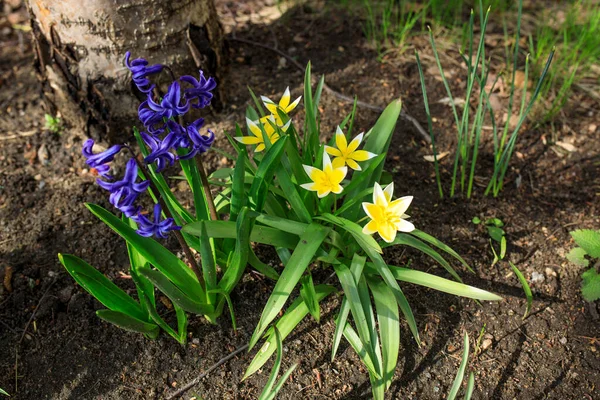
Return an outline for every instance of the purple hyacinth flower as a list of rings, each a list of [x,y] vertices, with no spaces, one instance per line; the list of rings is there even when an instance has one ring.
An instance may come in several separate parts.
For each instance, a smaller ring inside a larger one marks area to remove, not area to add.
[[[157,163],[157,172],[161,171],[168,165],[172,165],[176,159],[176,156],[169,151],[173,148],[176,137],[174,134],[170,133],[162,140],[156,137],[143,132],[140,135],[143,140],[150,149],[150,153],[144,160],[148,165],[156,161]]]
[[[148,187],[150,182],[146,180],[136,184],[136,182],[138,175],[138,168],[135,161],[132,157],[126,164],[126,170],[122,180],[114,182],[108,182],[97,179],[97,182],[102,188],[111,192],[109,199],[110,203],[120,210],[127,214],[130,214],[134,211],[129,207],[133,205],[139,194],[144,192]]]
[[[190,124],[185,129],[179,125],[168,124],[172,133],[175,133],[179,135],[183,135],[179,141],[181,146],[190,150],[187,154],[179,156],[178,158],[184,160],[189,159],[200,153],[205,153],[211,146],[215,138],[214,132],[208,130],[208,136],[201,134],[200,131],[204,123],[204,118],[199,118],[199,119]]]
[[[173,142],[172,145],[175,149],[184,148],[189,148],[191,144],[187,131],[187,129],[180,125],[176,122],[172,120],[168,120],[166,125],[169,130]],[[199,119],[203,121],[202,117]]]
[[[106,163],[113,161],[115,155],[119,153],[123,146],[121,145],[114,145],[108,149],[98,154],[94,154],[92,150],[94,145],[94,139],[89,139],[84,142],[82,149],[82,153],[86,159],[86,163],[91,167],[95,169],[99,175],[107,178],[111,178],[108,172],[110,168]]]
[[[199,72],[199,79],[197,80],[193,77],[188,75],[182,76],[180,80],[188,83],[193,86],[184,90],[184,96],[191,102],[197,99],[198,101],[191,107],[198,108],[203,108],[209,105],[213,97],[213,93],[211,91],[215,89],[217,85],[213,77],[205,78],[202,69]]]
[[[187,100],[181,98],[181,91],[179,83],[176,81],[170,85],[168,90],[164,97],[158,102],[154,101],[152,94],[149,93],[147,100],[141,103],[138,109],[139,118],[149,132],[155,134],[163,131],[164,120],[185,114],[189,111],[190,105]]]
[[[147,76],[161,72],[163,70],[164,66],[160,64],[152,65],[148,66],[148,61],[142,58],[138,58],[130,61],[131,53],[126,51],[125,60],[125,64],[132,74],[132,80],[141,92],[148,93],[152,91],[155,87],[155,85],[151,83]]]
[[[154,235],[159,238],[166,238],[169,231],[182,229],[181,227],[174,224],[173,218],[167,218],[161,222],[161,208],[160,204],[155,204],[153,212],[153,219],[151,220],[146,216],[140,213],[132,219],[138,224],[138,230],[135,231],[140,235],[145,237],[149,237]]]

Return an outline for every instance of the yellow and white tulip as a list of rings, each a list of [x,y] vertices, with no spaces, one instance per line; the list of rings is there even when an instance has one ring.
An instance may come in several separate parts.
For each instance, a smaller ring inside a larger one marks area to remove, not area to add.
[[[316,191],[319,198],[323,198],[332,192],[339,195],[343,190],[341,184],[347,173],[347,167],[343,166],[337,168],[333,167],[331,160],[327,153],[323,153],[323,170],[307,165],[302,165],[312,182],[300,185],[302,187],[310,191]]]
[[[325,146],[325,151],[329,154],[334,157],[332,164],[333,164],[334,168],[347,165],[354,170],[360,171],[361,168],[358,162],[366,161],[376,156],[375,154],[364,150],[357,150],[362,141],[364,133],[358,135],[348,144],[346,137],[338,125],[335,138],[336,147]]]
[[[375,182],[373,196],[373,203],[363,202],[362,205],[365,212],[370,220],[363,228],[363,233],[368,234],[373,234],[377,232],[383,240],[389,243],[393,242],[398,231],[403,232],[410,232],[415,229],[414,225],[405,219],[409,217],[404,213],[409,207],[414,196],[406,196],[392,201],[393,191],[393,183],[389,185],[383,190],[379,184]]]

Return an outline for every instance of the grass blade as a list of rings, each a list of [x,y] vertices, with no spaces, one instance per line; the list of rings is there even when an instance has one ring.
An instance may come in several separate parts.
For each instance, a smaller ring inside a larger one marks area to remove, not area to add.
[[[466,268],[471,272],[475,273],[474,272],[467,262],[455,251],[450,247],[432,236],[422,231],[416,229],[411,232],[411,235],[415,236],[424,241],[438,248],[452,256],[456,259]]]
[[[287,264],[282,272],[264,309],[259,322],[250,341],[249,348],[251,349],[257,342],[268,325],[277,315],[284,305],[295,286],[306,269],[322,243],[329,233],[330,229],[316,223],[311,223],[306,229]]]
[[[457,373],[450,391],[448,395],[447,400],[454,400],[459,390],[463,380],[466,367],[468,362],[469,350],[469,337],[465,332],[464,337],[464,344],[463,355],[462,360]]]
[[[527,300],[527,304],[525,312],[522,318],[525,319],[528,315],[531,309],[532,305],[533,297],[531,289],[525,277],[517,267],[513,263],[509,261],[510,266],[517,277],[523,288]]]

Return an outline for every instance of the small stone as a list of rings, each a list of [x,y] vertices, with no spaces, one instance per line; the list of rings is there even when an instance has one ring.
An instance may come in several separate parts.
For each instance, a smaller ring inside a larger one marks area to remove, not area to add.
[[[565,337],[561,337],[559,340],[559,341],[562,345],[566,345],[567,343],[567,338]]]
[[[481,345],[481,349],[484,350],[488,349],[492,344],[494,342],[491,339],[487,338],[483,340]]]
[[[37,154],[37,155],[39,162],[43,165],[48,165],[49,163],[48,158],[49,160],[49,153],[47,148],[45,144],[44,144],[38,149]]]
[[[537,272],[533,272],[531,275],[531,283],[540,283],[544,282],[545,278],[546,277],[542,274]]]
[[[66,287],[60,291],[59,290],[58,296],[57,296],[60,301],[64,303],[68,303],[72,296],[73,287],[71,286],[67,286],[69,287]]]
[[[37,174],[34,176],[34,180],[39,181],[43,180],[42,179],[42,175],[41,174]]]
[[[553,269],[549,267],[546,267],[545,270],[545,274],[548,276],[556,277],[557,275],[556,271]]]

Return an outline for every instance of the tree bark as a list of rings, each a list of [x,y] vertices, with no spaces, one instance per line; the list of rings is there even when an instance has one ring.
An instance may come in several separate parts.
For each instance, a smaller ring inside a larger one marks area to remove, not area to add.
[[[106,139],[110,141],[124,136],[120,133],[128,130],[137,120],[137,107],[142,95],[131,83],[129,70],[124,65],[125,51],[131,51],[133,58],[144,57],[152,64],[159,63],[169,65],[176,75],[186,74],[196,75],[199,67],[222,83],[221,68],[223,53],[223,32],[212,0],[30,0],[29,4],[36,56],[36,64],[48,113],[54,114],[59,110],[64,121],[79,132],[97,139]],[[159,85],[172,80],[166,71],[157,78]],[[221,97],[217,94],[214,104],[219,107]]]

